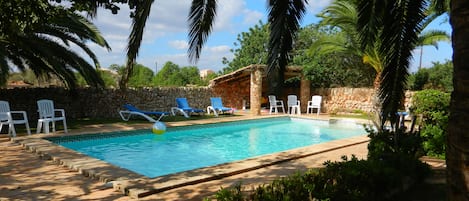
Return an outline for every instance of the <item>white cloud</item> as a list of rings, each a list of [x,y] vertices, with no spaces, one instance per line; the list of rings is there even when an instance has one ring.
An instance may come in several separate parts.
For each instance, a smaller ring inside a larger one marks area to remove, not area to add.
[[[181,66],[196,65],[201,68],[211,68],[215,70],[219,70],[224,66],[221,62],[223,57],[232,58],[233,54],[229,51],[235,39],[235,35],[245,30],[259,21],[265,15],[261,12],[247,8],[245,1],[218,0],[217,14],[213,30],[197,64],[190,64],[186,52],[188,47],[187,40],[188,25],[187,18],[192,0],[175,0],[173,1],[155,1],[152,7],[151,12],[146,24],[139,56],[136,61],[150,67],[155,65],[155,60],[162,65],[165,61],[171,61]],[[104,49],[90,43],[90,48],[92,48],[103,66],[106,67],[112,64],[124,65],[126,58],[126,49],[129,35],[131,31],[131,18],[129,17],[130,11],[127,5],[123,5],[117,15],[113,15],[109,10],[99,9],[97,18],[93,20],[100,30],[112,48],[112,52],[108,52]],[[234,35],[226,38],[217,34],[221,32]],[[161,54],[161,52],[173,52],[177,51],[173,54]]]
[[[246,9],[243,13],[244,13],[244,17],[243,24],[250,26],[257,24],[259,21],[259,20],[263,19],[264,16],[265,18],[265,13],[260,12],[258,11],[250,10]]]
[[[156,62],[160,70],[166,62],[170,61],[182,67],[187,66],[197,66],[200,70],[205,69],[211,69],[215,71],[221,70],[224,66],[222,63],[222,58],[225,57],[231,60],[233,56],[231,52],[229,51],[230,47],[228,46],[215,46],[211,47],[206,47],[203,51],[199,61],[195,64],[190,63],[188,59],[187,53],[165,54],[160,54],[153,57],[144,57],[138,59],[138,63],[142,63],[144,65],[153,69]]]
[[[261,12],[249,9],[247,6],[245,1],[219,0],[218,5],[217,11],[217,15],[215,19],[214,30],[216,31],[239,30],[240,25],[246,26],[250,26],[257,23],[263,16]]]
[[[319,12],[326,7],[331,4],[332,0],[315,0],[313,1],[309,1],[308,9],[311,13],[315,14]]]
[[[212,53],[225,53],[230,51],[230,47],[225,45],[220,45],[222,46],[217,46],[206,48]]]
[[[187,42],[182,40],[173,40],[175,41],[170,41],[168,42],[170,46],[176,49],[187,49],[189,46]]]
[[[244,1],[222,0],[218,1],[217,15],[215,19],[214,29],[216,30],[220,30],[231,29],[233,24],[232,19],[236,16],[240,15],[240,11],[244,10],[245,6],[246,6]]]

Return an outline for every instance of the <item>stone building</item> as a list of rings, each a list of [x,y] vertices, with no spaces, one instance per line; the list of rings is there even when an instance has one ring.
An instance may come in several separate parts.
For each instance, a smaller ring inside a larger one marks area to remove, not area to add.
[[[254,115],[260,115],[262,107],[269,107],[267,98],[268,94],[268,84],[265,71],[267,67],[266,65],[249,65],[233,72],[216,78],[211,81],[209,87],[212,88],[213,93],[223,98],[225,105],[240,109],[245,108],[249,108],[251,113]],[[302,111],[306,111],[306,102],[311,98],[310,93],[310,83],[308,80],[302,79],[302,68],[297,66],[288,66],[284,75],[285,80],[295,77],[300,77],[299,83],[295,84],[287,85],[282,92],[283,93],[276,98],[283,100],[286,105],[286,97],[291,94],[297,95],[302,103],[305,103],[301,105]]]

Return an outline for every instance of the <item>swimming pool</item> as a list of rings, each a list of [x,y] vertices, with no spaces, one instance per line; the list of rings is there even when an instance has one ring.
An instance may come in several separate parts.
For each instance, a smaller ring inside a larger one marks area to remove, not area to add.
[[[174,173],[210,166],[283,151],[325,142],[337,139],[346,138],[365,134],[364,126],[353,123],[331,123],[321,120],[310,120],[298,118],[268,118],[266,119],[252,120],[233,122],[168,128],[165,134],[161,135],[152,134],[150,130],[139,130],[128,132],[119,132],[108,134],[100,134],[47,138],[52,142],[87,155],[146,176],[151,178]]]

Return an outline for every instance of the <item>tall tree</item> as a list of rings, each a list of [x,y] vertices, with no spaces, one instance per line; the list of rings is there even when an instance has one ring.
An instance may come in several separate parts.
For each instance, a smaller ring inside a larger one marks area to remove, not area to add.
[[[153,71],[149,68],[141,64],[136,63],[138,64],[134,64],[132,74],[128,79],[129,79],[128,84],[128,86],[133,87],[142,87],[151,86],[152,84],[152,80],[154,75]],[[120,75],[121,79],[123,76],[127,71],[126,70],[126,66],[120,66],[116,64],[112,64],[109,68],[115,71]]]
[[[453,29],[452,35],[453,57],[454,72],[453,73],[453,91],[451,97],[446,153],[447,173],[448,196],[448,200],[458,201],[469,200],[469,131],[469,124],[466,123],[469,116],[469,89],[468,85],[469,81],[469,64],[466,59],[469,58],[469,42],[466,37],[469,36],[469,2],[466,0],[451,0],[450,13],[450,22]]]
[[[132,28],[131,33],[129,36],[129,42],[127,48],[127,59],[125,71],[119,83],[121,90],[126,88],[133,71],[134,64],[139,51],[140,45],[143,38],[143,34],[145,25],[150,13],[151,7],[154,0],[139,0],[135,7],[135,11],[133,14]]]
[[[324,9],[318,16],[322,18],[320,25],[336,27],[345,33],[347,36],[346,40],[339,40],[335,37],[326,36],[317,41],[311,50],[324,54],[339,52],[354,54],[361,57],[364,63],[369,65],[374,68],[377,74],[375,82],[375,87],[379,87],[381,75],[380,75],[384,67],[384,55],[381,55],[379,49],[382,44],[380,40],[376,40],[374,44],[369,43],[365,49],[360,45],[359,38],[359,34],[356,29],[358,17],[358,13],[357,6],[360,1],[334,0],[332,4]],[[438,48],[437,42],[442,41],[449,41],[449,36],[444,31],[438,30],[426,30],[426,31],[418,35],[418,41],[417,46],[433,45],[434,47]],[[422,22],[422,30],[426,28],[432,21],[438,17],[438,13],[434,12],[431,8],[426,9],[426,13],[428,13]]]
[[[418,35],[422,29],[422,23],[425,18],[425,12],[426,4],[425,0],[381,1],[379,3],[372,0],[362,0],[358,5],[359,14],[357,23],[359,32],[360,40],[363,48],[372,47],[379,41],[380,45],[377,50],[379,55],[383,55],[383,68],[380,80],[379,95],[381,106],[381,120],[380,124],[381,128],[387,120],[391,120],[392,126],[397,120],[396,113],[399,108],[404,97],[405,88],[407,80],[410,61],[412,58],[412,50],[415,48],[418,41]]]
[[[302,28],[298,33],[298,37],[295,42],[295,46],[291,54],[293,55],[293,60],[290,65],[295,65],[302,66],[304,76],[311,81],[312,86],[316,88],[319,87],[367,87],[372,86],[376,73],[374,71],[369,65],[363,63],[361,55],[358,55],[351,52],[343,51],[333,51],[326,54],[320,53],[317,51],[310,51],[313,47],[317,45],[317,41],[325,37],[332,38],[336,41],[342,41],[342,46],[347,46],[347,35],[342,31],[334,28],[321,26],[312,24]]]
[[[156,75],[153,79],[152,82],[155,86],[182,86],[183,84],[183,80],[181,76],[179,76],[180,74],[180,66],[171,62],[166,62],[163,66],[162,68]]]
[[[197,85],[201,84],[200,72],[198,68],[195,66],[187,66],[181,68],[179,74],[180,76],[183,80],[183,85]]]
[[[149,68],[141,64],[135,64],[134,69],[130,78],[129,79],[129,86],[134,87],[142,87],[151,86],[151,82],[154,74],[152,70]]]
[[[234,45],[239,47],[237,49],[233,49],[230,51],[234,53],[234,58],[232,61],[228,61],[224,58],[223,62],[229,65],[223,69],[223,73],[226,74],[234,71],[240,68],[247,66],[251,64],[265,64],[267,60],[267,46],[269,38],[269,30],[268,26],[260,21],[260,22],[253,27],[249,28],[249,31],[238,34],[237,39],[238,42],[234,43]]]
[[[293,43],[296,39],[297,33],[300,28],[300,21],[305,14],[307,1],[305,0],[277,1],[271,0],[268,3],[268,20],[270,28],[270,34],[268,47],[267,70],[268,81],[270,85],[269,88],[269,94],[273,94],[278,95],[282,87],[284,80],[284,73],[287,65],[290,60],[289,54],[293,47]]]

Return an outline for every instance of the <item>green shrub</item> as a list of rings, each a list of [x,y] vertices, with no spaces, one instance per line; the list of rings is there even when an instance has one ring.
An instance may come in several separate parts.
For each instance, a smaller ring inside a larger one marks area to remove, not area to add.
[[[353,156],[350,161],[346,158],[341,162],[330,162],[326,163],[326,168],[322,169],[317,175],[312,175],[314,184],[313,197],[319,200],[326,200],[337,201],[342,200],[355,201],[393,200],[396,195],[404,191],[404,186],[409,185],[413,185],[419,183],[430,174],[430,170],[428,166],[412,156],[400,153],[391,155],[385,160],[359,160]]]
[[[450,94],[436,90],[425,90],[416,92],[412,99],[412,103],[411,112],[416,115],[421,115],[423,119],[421,130],[422,144],[426,155],[432,156],[440,158],[445,158],[445,142],[446,130],[448,122],[450,98]]]
[[[343,161],[335,162],[325,162],[326,167],[317,171],[309,171],[303,174],[298,173],[287,177],[276,179],[272,183],[258,186],[255,190],[248,191],[244,189],[239,185],[232,188],[224,188],[217,192],[211,199],[222,201],[275,201],[279,200],[292,201],[302,200],[353,201],[395,200],[395,197],[406,190],[406,186],[416,185],[421,183],[430,173],[430,168],[425,164],[414,157],[403,153],[390,155],[386,160],[360,160],[353,156],[350,160],[346,157],[343,157]]]
[[[373,160],[386,160],[390,157],[397,154],[402,154],[418,158],[423,155],[422,145],[421,147],[422,139],[418,131],[412,132],[412,133],[399,129],[395,131],[383,130],[379,132],[369,129],[367,130],[371,139],[368,145],[368,159]]]
[[[434,62],[432,68],[424,68],[420,69],[415,73],[409,76],[409,89],[414,90],[433,89],[440,90],[447,92],[451,92],[453,89],[452,81],[453,69],[453,65],[451,61],[445,61],[445,63]]]

